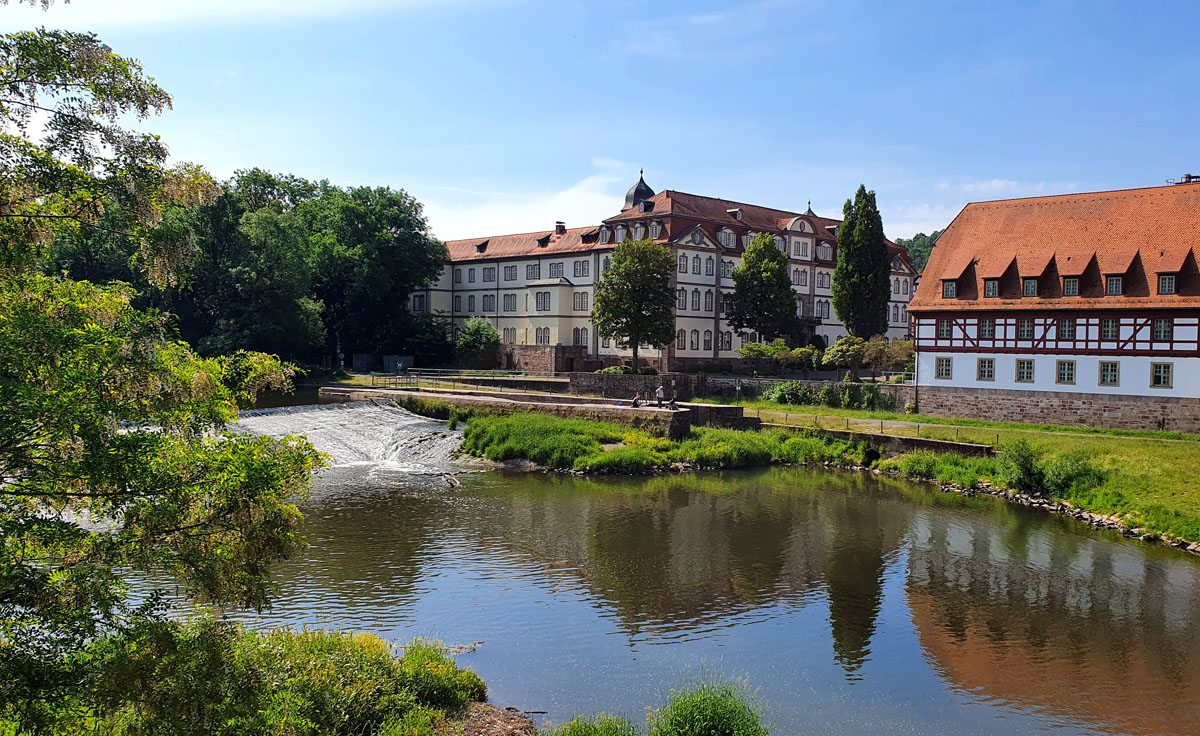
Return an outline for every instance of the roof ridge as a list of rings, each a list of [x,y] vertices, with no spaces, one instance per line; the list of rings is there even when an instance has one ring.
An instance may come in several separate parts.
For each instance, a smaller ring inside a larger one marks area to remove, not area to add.
[[[663,190],[660,194],[668,192],[676,194],[680,194],[701,199],[706,199],[719,202],[725,202],[740,206],[749,207],[792,215],[793,216],[801,216],[808,217],[803,213],[755,204],[722,198],[685,192],[678,190]],[[822,219],[818,214],[812,216]]]
[[[552,235],[556,232],[553,228],[549,230],[544,230],[494,235],[489,235],[466,238],[460,238],[440,241],[444,244],[450,243],[471,242],[497,238],[516,237],[551,234]],[[599,225],[578,226],[580,227],[565,228],[566,232],[570,232],[576,230],[584,230],[601,227]]]
[[[1176,184],[1166,184],[1146,187],[1132,187],[1117,189],[1053,194],[1033,195],[1025,197],[1014,197],[1002,199],[982,200],[968,202],[966,206],[996,204],[1010,202],[1027,202],[1032,200],[1043,199],[1049,200],[1084,197],[1109,194],[1122,194],[1131,192],[1162,193],[1175,190],[1178,186],[1189,186]],[[1196,189],[1200,192],[1200,185]]]

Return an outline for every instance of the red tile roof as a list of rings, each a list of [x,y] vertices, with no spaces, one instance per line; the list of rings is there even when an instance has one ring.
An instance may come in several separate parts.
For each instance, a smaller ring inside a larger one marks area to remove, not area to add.
[[[1200,251],[1200,183],[1147,188],[973,203],[967,205],[939,238],[925,270],[922,282],[909,307],[909,311],[1013,308],[1148,307],[1200,307],[1200,273],[1196,272]],[[1039,283],[1040,297],[1022,298],[1003,278],[1015,258],[1019,276],[1082,276],[1098,283],[1106,274],[1125,274],[1124,296],[1105,296],[1099,284],[1081,285],[1081,297],[1060,298],[1060,283]],[[1177,295],[1157,295],[1157,273],[1179,272]],[[983,278],[1002,278],[1000,299],[983,299]],[[956,298],[943,299],[939,281],[944,278],[957,278],[962,273]]]
[[[833,240],[835,236],[829,228],[840,224],[840,220],[793,212],[671,190],[665,190],[647,199],[653,209],[642,213],[637,206],[605,220],[606,223],[616,223],[621,221],[651,219],[668,216],[711,222],[737,229],[776,232],[786,230],[790,222],[797,217],[809,222],[818,238]],[[728,210],[741,210],[742,217],[740,221]]]
[[[585,242],[584,236],[594,236],[598,231],[598,226],[565,229],[564,235],[556,235],[554,230],[451,241],[445,242],[451,261],[475,261],[526,256],[551,255],[561,253],[577,253],[596,247],[595,237],[589,238],[590,242]]]

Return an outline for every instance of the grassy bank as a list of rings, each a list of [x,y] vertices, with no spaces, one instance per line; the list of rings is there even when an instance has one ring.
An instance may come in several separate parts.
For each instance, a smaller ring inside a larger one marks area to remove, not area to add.
[[[1151,438],[1050,432],[989,426],[978,440],[992,444],[999,440],[998,458],[970,458],[951,453],[916,452],[882,463],[881,467],[916,480],[933,480],[973,489],[985,481],[992,485],[1061,501],[1100,514],[1120,516],[1128,526],[1173,538],[1200,540],[1200,490],[1190,478],[1200,447],[1192,441],[1167,441]],[[780,429],[755,432],[696,427],[682,440],[670,440],[614,425],[533,414],[471,418],[464,431],[464,452],[494,460],[527,459],[550,467],[588,472],[637,473],[679,464],[701,468],[739,468],[783,463],[864,465],[864,446],[835,439],[820,431],[796,432]],[[940,424],[932,429],[922,424],[921,436],[954,439],[964,428]],[[879,424],[856,426],[850,428],[879,431]],[[805,409],[807,418],[821,407],[793,407]],[[887,426],[889,435],[906,428]]]

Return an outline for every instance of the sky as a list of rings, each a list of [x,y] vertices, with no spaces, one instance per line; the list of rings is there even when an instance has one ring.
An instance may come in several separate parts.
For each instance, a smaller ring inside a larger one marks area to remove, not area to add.
[[[139,126],[162,136],[176,160],[198,162],[223,180],[239,169],[258,167],[346,185],[402,188],[422,202],[435,236],[447,239],[551,229],[557,219],[581,227],[614,215],[643,167],[648,185],[785,209],[837,217],[860,183],[875,191],[889,238],[944,228],[966,202],[1057,193],[1152,186],[1200,168],[1200,2],[937,2],[775,1],[392,0],[57,0],[48,10],[0,4],[0,33],[45,26],[93,31],[120,55],[135,58],[173,97],[174,109]]]

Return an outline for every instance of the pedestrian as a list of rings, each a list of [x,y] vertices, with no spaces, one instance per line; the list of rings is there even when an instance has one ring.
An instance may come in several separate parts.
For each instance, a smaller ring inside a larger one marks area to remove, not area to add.
[[[665,395],[665,384],[660,383],[660,386],[656,389],[656,393],[657,405],[659,409],[663,409],[663,403]]]
[[[632,407],[636,408],[640,407],[642,403],[642,398],[641,400],[640,392],[636,393],[635,392],[635,396],[632,401]]]

